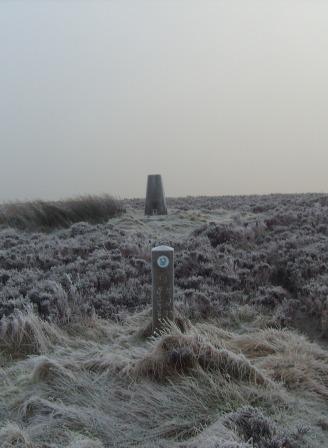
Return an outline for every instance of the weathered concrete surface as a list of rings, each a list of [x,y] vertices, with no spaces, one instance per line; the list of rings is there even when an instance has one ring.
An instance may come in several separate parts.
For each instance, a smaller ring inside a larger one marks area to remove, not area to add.
[[[145,207],[145,215],[149,216],[156,215],[167,215],[167,209],[162,180],[161,175],[157,174],[155,175],[149,175],[147,181],[147,187]]]

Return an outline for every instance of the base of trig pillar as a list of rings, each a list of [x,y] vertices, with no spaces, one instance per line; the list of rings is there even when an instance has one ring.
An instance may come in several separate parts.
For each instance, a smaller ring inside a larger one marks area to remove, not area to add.
[[[147,181],[147,187],[145,207],[145,215],[149,216],[156,215],[167,215],[167,209],[162,180],[161,175],[155,174],[157,175],[149,175]]]

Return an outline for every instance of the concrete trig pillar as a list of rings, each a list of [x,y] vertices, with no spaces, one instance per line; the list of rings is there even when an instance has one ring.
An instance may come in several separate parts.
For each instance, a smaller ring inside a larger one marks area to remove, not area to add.
[[[174,316],[173,307],[174,281],[174,248],[167,246],[159,246],[152,249],[152,291],[153,313],[153,331],[159,330],[165,322],[172,321]]]
[[[148,175],[147,183],[147,187],[145,209],[145,215],[151,216],[152,215],[167,215],[167,210],[166,203],[163,186],[161,175],[157,174],[155,175]]]

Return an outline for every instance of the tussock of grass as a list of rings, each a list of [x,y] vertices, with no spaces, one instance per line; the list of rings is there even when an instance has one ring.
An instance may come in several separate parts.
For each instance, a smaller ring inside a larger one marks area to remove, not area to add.
[[[267,370],[269,369],[274,380],[283,382],[289,390],[302,390],[307,393],[310,392],[314,392],[323,398],[328,399],[328,360],[318,359],[315,353],[304,352],[301,350],[295,351],[291,350],[282,354],[279,353],[266,359],[264,364]]]
[[[19,357],[24,355],[45,353],[51,348],[54,343],[63,342],[63,339],[60,333],[55,326],[41,319],[32,312],[25,313],[21,312],[17,312],[10,316],[3,316],[0,320],[0,349],[12,357]]]
[[[30,231],[41,230],[51,230],[57,228],[64,228],[78,222],[100,223],[119,215],[124,211],[123,205],[119,201],[108,195],[101,196],[83,196],[76,198],[58,201],[40,201],[22,202],[3,204],[0,207],[0,225],[8,226]]]
[[[136,376],[143,376],[162,380],[174,375],[183,373],[185,374],[194,369],[200,368],[206,371],[217,371],[225,376],[235,380],[248,381],[257,384],[266,384],[270,381],[243,356],[237,355],[230,351],[222,348],[218,349],[198,336],[188,336],[180,334],[178,335],[163,335],[152,351],[136,364],[134,371]]]
[[[262,359],[260,364],[275,381],[281,381],[291,390],[302,390],[308,392],[314,392],[323,397],[328,398],[328,357],[326,352],[317,345],[309,342],[305,337],[290,331],[273,329],[266,329],[246,335],[238,335],[227,341],[227,345],[235,350],[240,350],[248,357],[254,359]]]
[[[67,369],[57,361],[50,359],[46,357],[41,357],[37,362],[32,372],[31,377],[32,382],[36,383],[43,382],[51,382],[56,381],[57,378],[61,376],[63,377],[66,376],[73,381],[75,380],[75,375],[71,371]]]

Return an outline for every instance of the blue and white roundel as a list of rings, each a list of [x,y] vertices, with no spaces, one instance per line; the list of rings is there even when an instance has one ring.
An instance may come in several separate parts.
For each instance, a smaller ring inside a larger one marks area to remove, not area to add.
[[[160,268],[166,268],[168,267],[170,262],[169,263],[169,258],[167,256],[163,255],[159,257],[158,256],[157,263]]]

